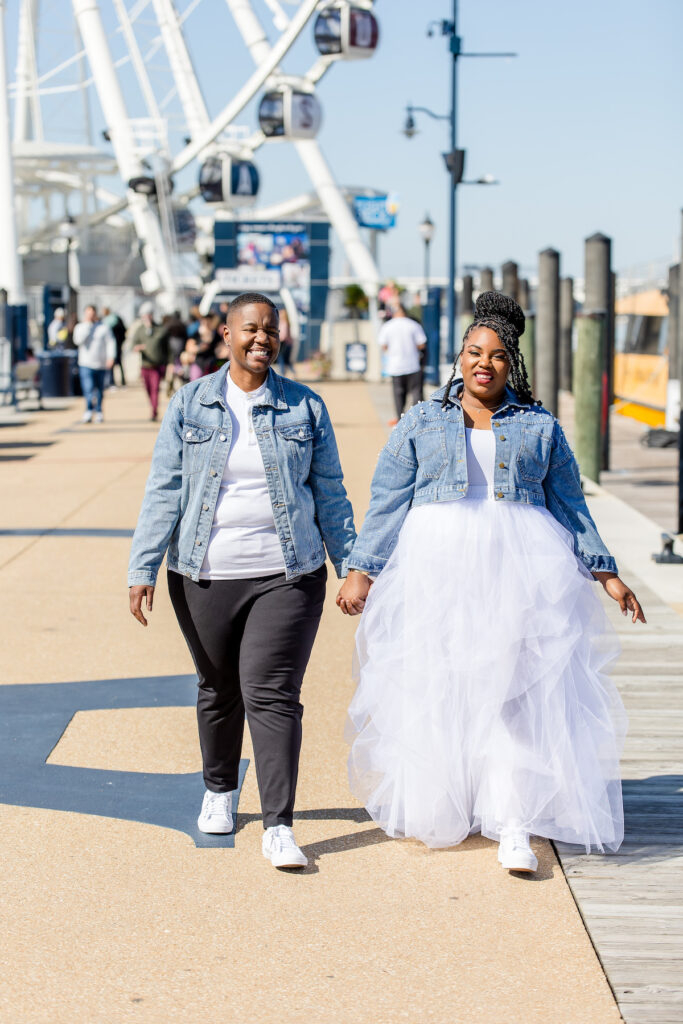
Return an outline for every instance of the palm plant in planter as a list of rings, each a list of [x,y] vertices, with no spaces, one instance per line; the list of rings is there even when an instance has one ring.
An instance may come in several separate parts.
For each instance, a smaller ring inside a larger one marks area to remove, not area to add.
[[[360,285],[356,284],[345,285],[343,296],[343,305],[348,311],[349,315],[349,319],[362,319],[364,313],[367,313],[369,306],[368,298]]]

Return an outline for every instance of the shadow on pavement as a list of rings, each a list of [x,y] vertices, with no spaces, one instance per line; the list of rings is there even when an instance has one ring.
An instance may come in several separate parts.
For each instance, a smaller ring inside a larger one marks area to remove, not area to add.
[[[131,708],[194,706],[196,702],[196,676],[183,675],[168,677],[150,677],[65,683],[14,685],[0,686],[0,802],[10,805],[65,811],[138,822],[176,830],[188,835],[198,847],[234,847],[234,835],[207,835],[198,831],[196,821],[204,789],[201,772],[177,774],[111,771],[45,763],[77,711]],[[243,759],[240,764],[239,787],[233,799],[233,812],[236,812],[248,761]]]

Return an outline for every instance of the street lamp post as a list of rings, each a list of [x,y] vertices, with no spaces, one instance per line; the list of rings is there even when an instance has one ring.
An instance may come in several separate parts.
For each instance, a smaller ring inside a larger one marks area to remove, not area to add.
[[[419,226],[419,231],[424,243],[424,277],[425,305],[428,300],[428,295],[430,271],[430,245],[435,233],[435,226],[428,214],[426,214],[424,219]]]
[[[437,115],[425,108],[408,105],[404,131],[407,137],[413,137],[417,132],[413,113],[419,110],[436,119],[448,120],[450,128],[450,151],[443,155],[450,178],[449,189],[449,262],[448,285],[448,324],[447,361],[453,362],[455,348],[456,294],[455,290],[457,265],[456,258],[456,190],[458,184],[466,184],[463,180],[465,150],[457,150],[457,57],[515,57],[515,53],[464,53],[461,48],[462,40],[457,33],[458,0],[452,0],[452,19],[437,21],[430,24],[427,31],[428,36],[433,36],[436,27],[442,36],[448,37],[451,57],[450,96],[450,110],[448,115]],[[479,184],[491,184],[495,183],[486,176],[475,183]]]
[[[70,260],[72,240],[76,237],[77,231],[77,227],[73,218],[68,214],[59,226],[59,235],[66,241],[66,250],[65,248],[66,260],[67,316],[75,312],[75,297],[71,286],[70,267]]]

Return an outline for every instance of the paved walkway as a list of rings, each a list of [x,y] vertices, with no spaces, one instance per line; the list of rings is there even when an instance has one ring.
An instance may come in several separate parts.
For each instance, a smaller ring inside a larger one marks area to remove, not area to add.
[[[150,629],[140,629],[127,612],[124,569],[155,435],[139,388],[107,395],[106,424],[80,427],[80,405],[31,417],[25,426],[0,430],[0,457],[4,498],[0,528],[0,595],[6,640],[0,661],[0,757],[0,824],[3,840],[0,1020],[59,1024],[225,1020],[255,1024],[436,1022],[440,1024],[617,1024],[620,1015],[553,849],[544,841],[535,842],[541,869],[533,881],[512,877],[498,867],[494,844],[475,836],[453,851],[429,851],[416,842],[390,842],[350,797],[345,772],[344,716],[351,694],[350,661],[355,624],[334,608],[335,580],[330,583],[328,605],[304,687],[305,735],[295,830],[311,861],[304,875],[276,872],[261,856],[257,790],[248,738],[236,836],[206,840],[195,829],[202,789],[194,718],[192,666],[173,619],[162,576]],[[360,519],[366,507],[371,473],[385,433],[364,384],[322,386],[336,425],[348,486]]]

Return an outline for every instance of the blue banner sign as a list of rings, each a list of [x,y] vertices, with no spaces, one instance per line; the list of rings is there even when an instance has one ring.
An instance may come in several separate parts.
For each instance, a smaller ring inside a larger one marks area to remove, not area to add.
[[[396,204],[390,200],[388,195],[374,197],[356,196],[353,200],[353,207],[356,219],[360,226],[378,230],[386,230],[395,226],[396,222]]]

